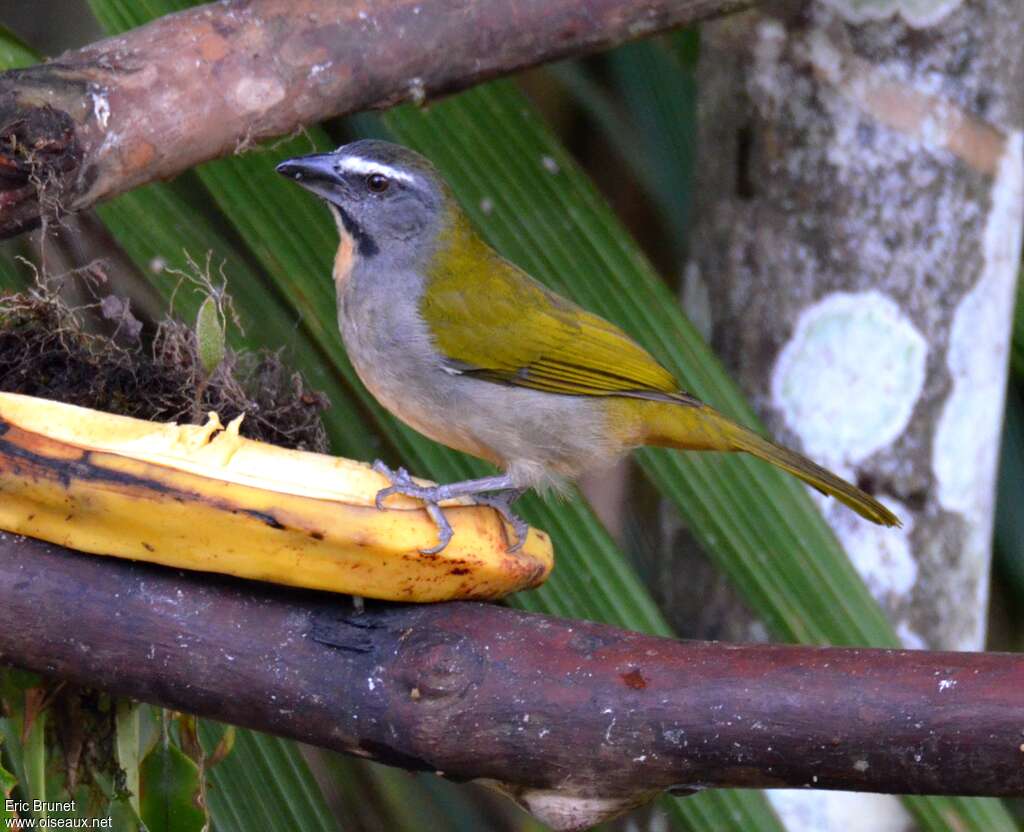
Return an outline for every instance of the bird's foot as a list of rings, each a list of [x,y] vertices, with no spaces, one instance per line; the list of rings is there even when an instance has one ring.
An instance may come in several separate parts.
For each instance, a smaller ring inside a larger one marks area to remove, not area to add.
[[[390,469],[383,461],[378,460],[373,463],[373,470],[386,478],[392,485],[378,491],[375,497],[375,505],[378,510],[386,510],[383,501],[394,493],[420,499],[427,499],[428,493],[434,489],[418,485],[405,468]]]
[[[383,501],[389,496],[396,493],[422,501],[438,529],[439,543],[430,549],[420,550],[423,554],[437,554],[447,546],[453,535],[453,531],[438,503],[454,498],[466,496],[473,498],[475,504],[493,508],[512,526],[517,539],[507,551],[512,552],[518,551],[525,543],[529,529],[528,524],[511,511],[511,504],[522,495],[524,489],[516,487],[508,474],[427,487],[418,485],[404,468],[393,470],[378,460],[373,465],[374,470],[386,477],[392,485],[377,492],[375,500],[376,507],[380,510],[384,509]]]
[[[434,522],[438,532],[438,543],[433,547],[419,550],[421,554],[428,555],[438,554],[445,549],[454,534],[453,530],[438,502],[449,497],[443,493],[443,486],[426,487],[418,485],[404,468],[392,469],[378,459],[373,465],[373,469],[387,478],[391,485],[378,491],[375,497],[375,505],[378,510],[386,510],[383,501],[392,494],[400,494],[422,501],[429,515]]]
[[[514,531],[516,539],[513,545],[508,548],[509,554],[518,551],[525,544],[529,531],[529,525],[521,518],[513,512],[511,507],[512,503],[522,495],[523,491],[518,489],[513,489],[489,495],[485,494],[474,495],[473,499],[476,504],[490,507],[495,510],[507,521]]]

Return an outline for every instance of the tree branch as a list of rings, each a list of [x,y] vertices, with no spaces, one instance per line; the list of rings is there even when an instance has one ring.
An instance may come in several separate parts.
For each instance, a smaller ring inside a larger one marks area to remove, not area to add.
[[[423,606],[375,605],[362,615],[351,614],[345,598],[83,555],[33,540],[2,534],[0,545],[0,661],[140,699],[408,768],[497,783],[557,828],[575,828],[644,801],[663,788],[795,786],[900,793],[1024,796],[1023,656],[676,642],[586,622],[566,621],[473,602]]]
[[[606,48],[624,41],[751,5],[755,0],[462,0],[378,1],[370,5],[322,0],[236,0],[203,6],[163,18],[120,36],[65,54],[49,63],[0,75],[0,238],[37,225],[41,213],[79,209],[155,179],[171,177],[203,161],[231,153],[257,139],[290,133],[302,126],[347,113],[440,95],[540,63]]]

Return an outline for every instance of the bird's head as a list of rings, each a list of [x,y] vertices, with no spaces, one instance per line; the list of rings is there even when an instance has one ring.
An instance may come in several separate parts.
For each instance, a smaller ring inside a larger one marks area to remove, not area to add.
[[[331,210],[341,231],[351,236],[361,257],[372,258],[384,253],[390,261],[411,262],[429,253],[454,204],[454,198],[434,166],[423,156],[405,147],[379,140],[361,140],[340,147],[332,152],[299,157],[280,163],[276,170],[323,199]]]

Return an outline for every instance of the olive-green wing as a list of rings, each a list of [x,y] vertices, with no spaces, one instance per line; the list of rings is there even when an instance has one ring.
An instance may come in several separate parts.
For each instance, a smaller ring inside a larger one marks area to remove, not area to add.
[[[451,370],[500,383],[563,394],[648,396],[696,402],[681,391],[676,379],[649,354],[617,327],[557,295],[481,244],[471,255],[452,262],[450,258],[440,258],[433,264],[427,290],[421,302],[421,311]]]

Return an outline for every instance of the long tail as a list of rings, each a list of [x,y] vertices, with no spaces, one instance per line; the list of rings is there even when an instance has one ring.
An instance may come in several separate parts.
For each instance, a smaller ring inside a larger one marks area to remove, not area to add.
[[[857,513],[871,521],[884,526],[902,526],[900,519],[877,500],[859,488],[796,452],[775,444],[743,428],[739,428],[736,444],[737,449],[744,451],[771,463],[792,474],[821,492],[834,497]]]
[[[834,497],[860,515],[871,521],[884,526],[902,526],[900,519],[878,501],[862,490],[798,453],[778,445],[737,424],[707,405],[698,405],[652,402],[647,404],[648,414],[655,418],[646,420],[649,430],[645,444],[655,444],[687,450],[701,449],[745,452],[768,462],[792,474],[821,492]],[[649,412],[656,409],[656,415]]]

